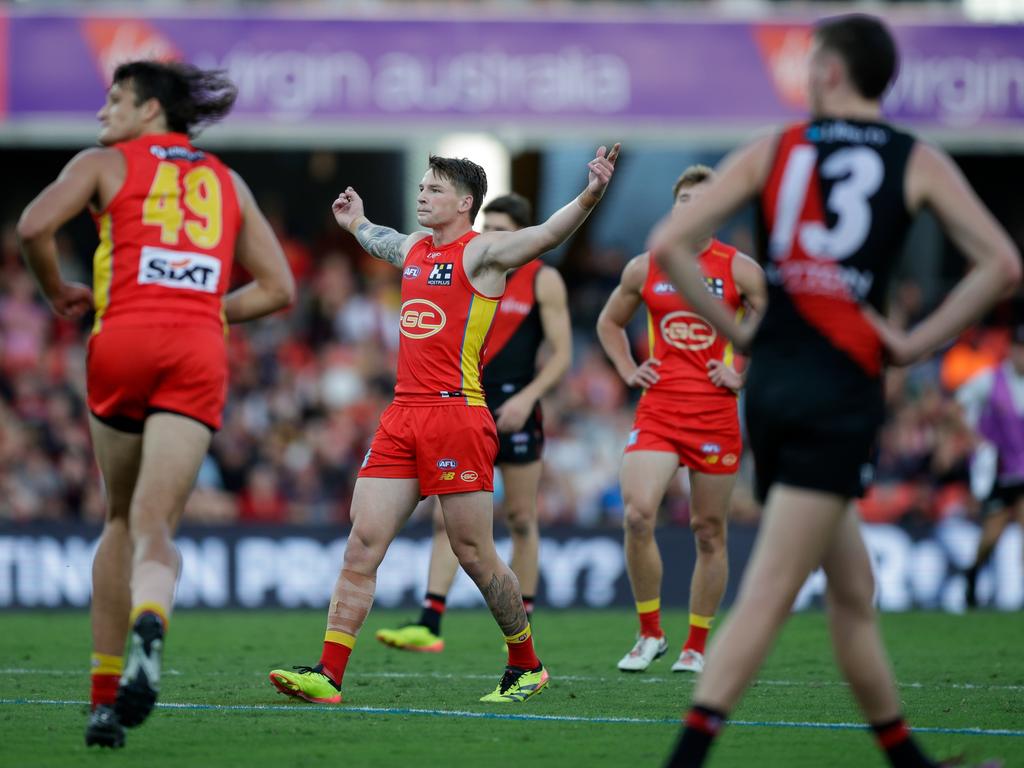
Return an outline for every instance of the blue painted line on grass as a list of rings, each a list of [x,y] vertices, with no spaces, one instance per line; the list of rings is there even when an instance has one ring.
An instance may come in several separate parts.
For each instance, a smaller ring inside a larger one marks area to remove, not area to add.
[[[641,718],[531,714],[527,713],[505,713],[405,708],[368,707],[308,704],[296,705],[279,704],[233,705],[190,703],[158,703],[157,707],[170,710],[238,712],[286,712],[295,713],[309,711],[355,714],[455,717],[492,720],[520,721],[567,722],[590,724],[680,725],[680,720],[676,718]],[[729,720],[729,726],[772,728],[799,728],[825,730],[866,730],[866,726],[858,723],[835,723]],[[1024,730],[968,728],[926,727],[915,726],[913,732],[952,735],[1014,737],[1024,737]],[[0,699],[0,706],[86,706],[88,702],[80,700],[23,699]]]

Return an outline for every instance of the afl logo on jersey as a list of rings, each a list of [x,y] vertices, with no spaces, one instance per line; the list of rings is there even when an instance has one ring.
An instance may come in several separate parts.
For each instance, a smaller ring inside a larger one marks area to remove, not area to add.
[[[660,330],[663,338],[669,345],[682,350],[694,352],[704,350],[712,346],[717,338],[717,332],[705,319],[694,313],[686,311],[678,311],[667,314],[661,321]]]
[[[402,305],[400,313],[400,331],[402,335],[414,339],[420,339],[429,337],[439,332],[445,326],[446,318],[444,311],[436,304],[424,299],[412,299],[407,301]]]

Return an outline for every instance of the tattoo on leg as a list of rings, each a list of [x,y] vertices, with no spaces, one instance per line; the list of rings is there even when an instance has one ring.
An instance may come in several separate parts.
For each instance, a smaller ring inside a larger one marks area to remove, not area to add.
[[[529,622],[524,608],[520,589],[513,573],[509,572],[503,575],[494,574],[488,584],[481,586],[481,592],[496,621],[506,636],[511,636],[523,631]]]

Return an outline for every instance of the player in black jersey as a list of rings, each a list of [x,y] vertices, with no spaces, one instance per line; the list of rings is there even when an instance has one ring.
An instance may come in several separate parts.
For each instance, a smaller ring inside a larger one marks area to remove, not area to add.
[[[539,543],[537,496],[542,470],[541,455],[544,439],[540,399],[566,374],[571,362],[571,330],[564,283],[558,271],[538,260],[510,274],[484,354],[482,382],[488,407],[492,411],[499,434],[499,451],[495,462],[502,474],[505,498],[503,506],[512,541],[512,569],[518,577],[527,614],[532,614],[538,581],[538,555]],[[440,626],[447,595],[460,566],[449,542],[439,504],[435,505],[433,519],[434,528],[427,590],[419,621],[394,629],[380,629],[376,639],[389,646],[409,651],[440,652],[444,647]],[[513,193],[496,198],[483,207],[484,231],[516,231],[532,223],[531,205],[524,197]],[[538,371],[537,352],[545,340],[551,351]]]
[[[872,601],[874,586],[869,560],[850,499],[862,493],[875,434],[883,416],[882,360],[904,364],[923,358],[980,317],[1020,282],[1020,257],[1010,238],[983,206],[947,154],[881,122],[881,99],[896,72],[898,53],[889,31],[874,17],[853,14],[818,24],[808,68],[812,121],[743,147],[724,161],[718,179],[682,216],[669,219],[653,237],[653,252],[692,305],[741,348],[750,348],[746,417],[760,494],[768,496],[761,530],[731,615],[712,645],[671,766],[702,766],[713,738],[762,663],[808,574],[823,565],[828,581],[829,623],[837,661],[890,763],[898,767],[935,766],[910,735],[878,630]],[[906,335],[891,328],[881,318],[891,272],[911,219],[921,208],[930,210],[973,267],[938,309]],[[756,332],[738,324],[704,289],[696,261],[698,244],[746,202],[757,197],[765,236],[763,259],[769,286],[768,308]]]

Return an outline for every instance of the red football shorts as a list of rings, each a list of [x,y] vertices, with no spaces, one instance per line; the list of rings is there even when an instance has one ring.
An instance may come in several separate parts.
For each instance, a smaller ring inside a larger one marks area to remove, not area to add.
[[[421,496],[440,495],[477,491],[493,492],[493,467],[498,448],[497,430],[489,410],[485,407],[457,405],[429,406],[405,406],[392,403],[382,415],[380,424],[359,473],[359,477],[419,479]]]
[[[90,338],[88,343],[87,372],[88,407],[97,418],[115,429],[141,433],[145,418],[156,412],[176,413],[193,419],[215,430],[220,428],[227,391],[227,368],[226,345],[223,331],[212,326],[148,327],[108,327]]]
[[[640,403],[625,452],[650,451],[673,453],[679,457],[679,464],[695,471],[710,474],[732,474],[737,472],[742,451],[742,443],[737,410],[734,403],[731,408],[696,413],[656,407],[644,403],[645,397]]]

